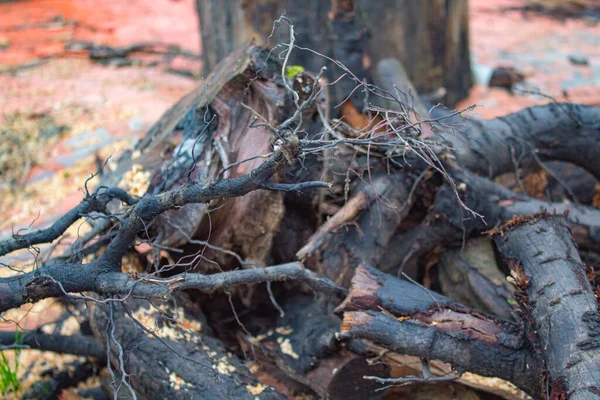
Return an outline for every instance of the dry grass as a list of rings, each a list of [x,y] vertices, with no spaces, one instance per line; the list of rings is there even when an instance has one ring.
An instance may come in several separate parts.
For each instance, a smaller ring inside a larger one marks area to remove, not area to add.
[[[32,166],[42,164],[47,156],[47,148],[50,143],[57,140],[61,133],[65,131],[66,127],[57,125],[51,115],[35,113],[28,114],[18,112],[4,116],[4,122],[0,127],[0,180],[8,186],[23,185]]]

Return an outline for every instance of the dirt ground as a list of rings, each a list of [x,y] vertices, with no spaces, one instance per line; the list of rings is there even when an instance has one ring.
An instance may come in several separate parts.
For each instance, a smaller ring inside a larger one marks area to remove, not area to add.
[[[0,132],[10,124],[33,130],[31,121],[48,118],[55,127],[63,127],[41,141],[29,164],[16,169],[14,179],[22,184],[14,187],[0,182],[0,238],[22,228],[47,226],[81,200],[83,183],[96,168],[97,158],[115,157],[133,144],[166,109],[199,83],[201,66],[199,56],[201,49],[193,0],[101,0],[2,0],[0,4]],[[490,118],[554,99],[600,105],[600,22],[587,18],[561,20],[557,18],[510,9],[524,5],[527,0],[471,0],[471,47],[476,85],[459,107],[477,104],[474,118]],[[142,43],[160,46],[175,45],[179,54],[160,55],[136,52],[131,55],[132,65],[120,67],[100,65],[91,61],[86,50],[80,50],[85,42],[116,47],[124,47]],[[48,300],[34,306],[12,311],[0,325],[0,329],[13,329],[17,320],[22,328],[31,329],[58,318],[63,309]],[[499,66],[513,66],[527,77],[513,94],[504,89],[487,87],[486,83],[492,69]],[[23,252],[0,261],[24,263],[32,259],[31,253]],[[40,360],[37,355],[26,351],[22,355],[31,365]],[[23,379],[33,380],[36,374],[28,373]],[[26,360],[19,367],[25,371]],[[0,269],[0,277],[7,274]]]
[[[592,105],[600,105],[600,22],[594,18],[568,19],[563,20],[532,13],[527,14],[515,9],[531,3],[547,4],[549,8],[568,3],[592,4],[592,1],[556,1],[498,0],[494,1],[470,0],[470,11],[471,53],[475,76],[479,83],[472,89],[470,97],[462,102],[458,107],[473,104],[479,105],[477,112],[480,118],[489,118],[517,111],[525,107],[552,101],[548,96],[558,101],[569,101]],[[489,76],[490,70],[499,66],[513,67],[526,75],[526,82],[513,94],[502,88],[488,88],[483,82]],[[569,60],[576,57],[587,61],[587,65],[577,65]],[[532,92],[542,94],[543,96],[529,94]]]

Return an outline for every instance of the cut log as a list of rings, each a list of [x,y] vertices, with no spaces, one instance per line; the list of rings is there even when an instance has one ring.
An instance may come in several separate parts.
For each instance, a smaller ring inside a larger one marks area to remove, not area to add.
[[[551,389],[550,398],[587,399],[600,399],[600,316],[598,310],[598,301],[586,275],[586,268],[582,263],[564,217],[541,213],[531,218],[517,217],[498,230],[495,241],[501,254],[511,269],[511,273],[520,292],[518,297],[525,322],[532,325],[527,337],[537,349],[547,373],[548,385]]]

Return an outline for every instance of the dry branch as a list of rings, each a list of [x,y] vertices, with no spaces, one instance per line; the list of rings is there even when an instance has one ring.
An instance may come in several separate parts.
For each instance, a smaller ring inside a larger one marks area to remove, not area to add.
[[[204,318],[198,309],[190,315],[190,308],[183,309],[165,304],[152,304],[147,301],[130,301],[117,305],[93,305],[92,310],[92,328],[96,337],[102,342],[110,355],[111,362],[122,375],[124,371],[127,375],[122,382],[129,383],[133,389],[146,399],[163,399],[167,398],[184,399],[209,398],[246,399],[279,399],[283,397],[271,389],[260,384],[235,355],[228,353],[223,344],[211,336],[210,329],[202,325]],[[179,313],[187,314],[193,328],[183,328],[175,329],[168,317]],[[119,386],[118,380],[113,386]]]
[[[499,377],[509,381],[531,394],[539,394],[541,389],[539,378],[540,370],[534,352],[527,346],[518,326],[469,309],[438,294],[404,280],[400,280],[369,267],[359,266],[353,279],[349,295],[337,310],[344,313],[342,336],[369,340],[394,352],[449,362],[460,372],[470,371],[483,376]]]
[[[210,292],[238,285],[289,280],[297,280],[306,284],[317,292],[332,293],[343,290],[330,281],[306,269],[299,262],[270,267],[226,272],[209,275],[194,273],[185,273],[166,278],[133,275],[116,272],[104,272],[99,264],[93,262],[89,264],[68,264],[45,266],[35,271],[12,278],[0,278],[0,310],[5,311],[29,302],[34,302],[44,298],[66,296],[74,292],[91,292],[121,297],[110,301],[116,302],[130,297],[155,298],[167,299],[174,292],[193,289],[205,292]],[[72,295],[74,299],[95,300],[93,297]]]
[[[368,263],[398,274],[410,268],[416,277],[432,252],[461,245],[465,239],[486,232],[499,233],[497,227],[517,214],[533,215],[542,208],[563,211],[570,206],[514,193],[488,179],[547,159],[574,162],[599,178],[597,108],[553,103],[487,122],[464,121],[455,126],[446,122],[461,111],[438,117],[429,116],[416,94],[397,59],[382,57],[376,64],[375,77],[384,87],[373,86],[364,46],[367,39],[352,2],[334,2],[330,25],[334,32],[350,37],[332,50],[345,64],[308,49],[301,49],[332,63],[344,73],[342,117],[357,122],[329,121],[317,102],[330,88],[321,81],[324,71],[287,77],[292,50],[297,49],[295,32],[290,20],[282,16],[277,22],[288,28],[289,39],[278,63],[274,53],[248,45],[226,58],[199,88],[170,109],[133,150],[122,157],[112,173],[104,175],[100,188],[48,229],[14,236],[0,243],[0,255],[56,240],[75,222],[92,214],[104,218],[77,248],[78,256],[57,258],[29,272],[0,280],[0,312],[45,298],[66,296],[92,303],[91,325],[97,340],[105,346],[114,392],[153,398],[281,398],[280,394],[261,385],[236,354],[227,354],[225,341],[244,336],[242,351],[257,352],[266,366],[284,373],[293,385],[309,388],[320,396],[349,398],[355,387],[363,398],[380,385],[362,379],[362,375],[387,375],[386,365],[375,373],[358,350],[360,341],[337,343],[333,340],[340,318],[313,309],[317,303],[290,296],[279,319],[266,310],[263,316],[252,284],[292,280],[305,284],[317,293],[340,294],[350,285],[350,294],[337,310],[344,313],[341,337],[367,340],[394,352],[452,363],[457,376],[466,371],[509,380],[535,397],[544,393],[540,372],[547,366],[553,391],[583,398],[598,389],[590,382],[600,381],[595,363],[599,320],[596,301],[566,227],[556,221],[540,248],[562,238],[554,250],[563,252],[540,263],[524,246],[534,224],[518,226],[497,240],[503,253],[516,255],[529,283],[525,304],[532,314],[522,327],[473,310],[411,282],[401,280],[364,265]],[[182,337],[175,335],[161,305],[149,314],[165,329],[148,329],[142,320],[154,306],[149,300],[172,300],[182,290],[199,295],[195,303],[168,311],[192,316],[202,327]],[[332,195],[339,211],[319,227],[314,198],[297,192],[334,186],[319,180],[323,166],[319,155],[329,149],[326,168],[351,199],[343,204],[341,191]],[[600,210],[580,206],[572,208],[567,220],[589,248],[600,247]],[[199,306],[212,307],[204,293],[212,293],[216,308],[225,291],[238,327],[216,338]],[[153,250],[152,273],[122,272],[123,258],[142,241]],[[238,299],[246,313],[277,328],[257,345],[233,306]],[[536,287],[536,278],[545,276],[541,265],[552,267],[561,284]],[[122,191],[131,173],[141,172],[145,184]],[[101,357],[97,347],[90,343],[71,351]],[[544,357],[538,359],[530,336],[534,328]],[[251,293],[237,299],[228,289],[243,286]],[[551,336],[563,321],[568,322],[564,335]],[[202,274],[211,266],[228,270],[212,275]],[[281,311],[270,284],[267,298]],[[83,263],[83,255],[98,255],[95,260]],[[62,349],[49,341],[46,348]],[[312,270],[294,260],[294,254]],[[345,169],[336,172],[335,161]]]
[[[460,165],[484,176],[495,177],[506,172],[510,172],[522,167],[539,167],[535,157],[544,160],[568,161],[585,169],[600,180],[600,165],[597,160],[600,149],[600,118],[598,118],[599,108],[569,103],[551,103],[546,105],[531,107],[506,116],[480,122],[472,120],[468,121],[465,127],[458,128],[457,132],[442,135],[454,146],[457,161]]]
[[[0,331],[0,344],[8,348],[15,347],[20,347],[50,351],[58,353],[71,354],[102,359],[106,357],[101,346],[94,337],[79,334],[71,335],[49,334],[33,331],[22,332]],[[14,340],[18,337],[18,341]]]
[[[531,325],[527,338],[535,346],[548,374],[549,398],[590,399],[600,399],[600,318],[597,299],[586,274],[586,268],[582,263],[564,217],[542,213],[532,218],[516,218],[500,229],[495,238],[499,251],[510,267],[512,276],[520,292],[518,297],[525,321]]]

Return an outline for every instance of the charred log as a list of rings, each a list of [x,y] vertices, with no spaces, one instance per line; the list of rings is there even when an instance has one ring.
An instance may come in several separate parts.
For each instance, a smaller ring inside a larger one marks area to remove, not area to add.
[[[532,215],[543,209],[554,210],[560,213],[569,210],[568,219],[586,246],[597,246],[599,242],[600,211],[586,206],[571,206],[566,203],[554,203],[531,198],[525,195],[515,193],[487,179],[468,173],[454,173],[457,190],[447,185],[442,186],[437,193],[435,202],[428,211],[428,215],[407,240],[402,235],[396,238],[379,267],[386,272],[393,272],[418,269],[415,264],[433,251],[454,246],[460,246],[465,239],[488,231],[493,232],[495,226],[499,226],[516,215]],[[463,207],[457,199],[457,192],[461,199]]]
[[[260,384],[235,355],[227,351],[219,341],[211,336],[211,330],[201,322],[205,319],[199,310],[181,305],[153,304],[147,301],[130,301],[124,304],[93,305],[92,327],[97,338],[102,340],[111,359],[111,363],[121,375],[123,384],[129,383],[134,390],[148,399],[162,399],[166,398],[191,399],[204,397],[213,398],[254,399],[277,399],[282,398],[278,393]]]
[[[259,45],[266,46],[286,42],[289,38],[285,30],[273,29],[273,21],[278,20],[283,13],[295,24],[301,28],[296,33],[297,45],[310,49],[342,62],[362,80],[365,76],[360,71],[368,70],[385,58],[395,58],[406,66],[410,77],[419,91],[426,93],[445,87],[444,102],[450,106],[465,97],[472,84],[469,50],[468,25],[468,2],[463,0],[447,0],[419,3],[401,0],[388,0],[375,3],[367,0],[341,1],[337,0],[325,1],[313,0],[301,3],[290,1],[258,0],[241,3],[237,0],[228,0],[218,4],[202,0],[196,0],[201,29],[204,63],[205,71],[211,71],[219,61],[246,41],[253,38]],[[302,51],[292,55],[290,63],[302,66],[308,70],[318,71],[326,60],[310,51]],[[335,96],[337,104],[347,96],[348,92]],[[338,78],[339,70],[329,68],[334,73],[328,78]],[[366,58],[354,51],[349,51],[356,48],[366,52]]]
[[[464,134],[447,134],[443,137],[453,145],[458,164],[484,176],[495,177],[502,173],[514,171],[520,168],[539,168],[539,162],[549,160],[570,162],[583,168],[600,180],[600,167],[596,161],[600,150],[598,136],[600,125],[597,107],[586,106],[569,103],[551,103],[543,106],[531,107],[506,116],[485,121],[468,121]]]
[[[588,399],[600,398],[600,318],[597,299],[586,274],[586,268],[582,263],[564,217],[542,213],[530,218],[516,218],[500,229],[494,240],[511,270],[512,277],[520,292],[519,299],[522,313],[527,323],[531,324],[528,340],[535,346],[548,374],[547,379],[551,398]]]
[[[360,266],[353,280],[349,295],[338,309],[344,316],[341,336],[369,340],[396,353],[412,355],[451,363],[460,372],[469,371],[485,376],[495,376],[509,381],[531,394],[536,395],[542,393],[539,380],[540,368],[533,351],[525,341],[518,326],[469,309],[427,289],[382,273],[372,268]]]

